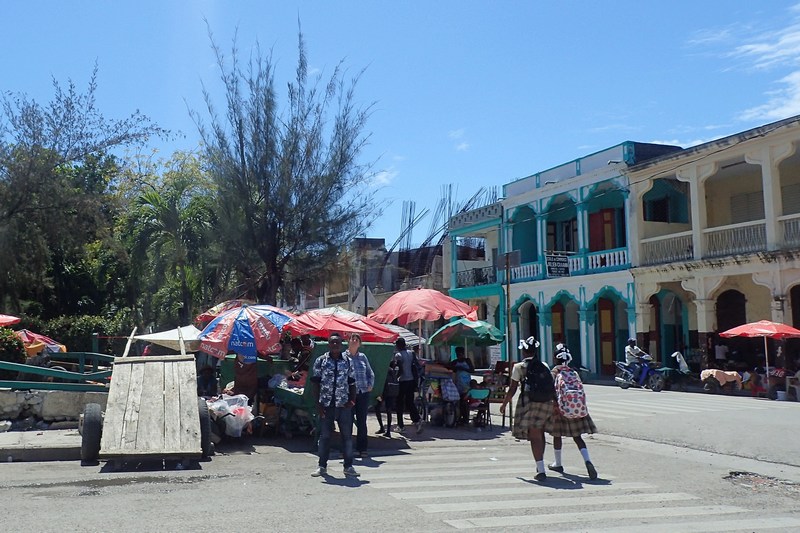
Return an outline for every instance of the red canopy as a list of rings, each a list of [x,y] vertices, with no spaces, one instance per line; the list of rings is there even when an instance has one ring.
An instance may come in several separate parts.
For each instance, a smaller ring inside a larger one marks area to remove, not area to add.
[[[298,335],[306,334],[325,337],[335,332],[346,336],[353,333],[358,333],[364,342],[392,342],[398,338],[399,334],[389,329],[375,321],[337,306],[309,311],[297,317],[286,326],[286,330]]]
[[[369,315],[369,318],[382,323],[390,323],[397,319],[399,324],[403,325],[420,320],[433,321],[443,317],[447,319],[455,317],[466,317],[472,320],[477,320],[475,310],[469,305],[435,290],[418,288],[413,290],[398,292],[385,301],[376,311]]]
[[[734,337],[738,336],[745,337],[767,337],[775,339],[779,339],[800,337],[800,330],[784,324],[763,320],[756,322],[750,323],[739,326],[720,333],[721,337]]]
[[[22,320],[20,318],[10,315],[0,314],[0,327],[13,325],[18,323]]]

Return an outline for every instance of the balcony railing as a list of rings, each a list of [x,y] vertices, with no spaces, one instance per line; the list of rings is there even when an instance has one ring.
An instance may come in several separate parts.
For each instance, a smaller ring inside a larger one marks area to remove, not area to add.
[[[691,231],[677,233],[641,240],[641,246],[642,256],[641,261],[642,265],[650,265],[689,260],[693,258],[693,240]]]
[[[457,272],[457,287],[472,287],[493,284],[497,282],[494,266],[488,266],[490,267],[474,268]]]
[[[766,225],[763,220],[755,222],[747,222],[702,230],[705,235],[705,257],[715,257],[748,253],[766,250]]]
[[[796,215],[791,215],[779,217],[780,224],[782,225],[783,235],[783,242],[785,245],[793,247],[800,246],[800,214],[794,214]]]
[[[511,283],[531,280],[540,279],[542,274],[542,268],[539,262],[529,263],[523,264],[518,267],[512,268],[510,269]]]
[[[605,250],[587,254],[588,268],[589,272],[609,270],[615,269],[621,267],[627,266],[629,262],[627,248],[615,248],[617,249]]]

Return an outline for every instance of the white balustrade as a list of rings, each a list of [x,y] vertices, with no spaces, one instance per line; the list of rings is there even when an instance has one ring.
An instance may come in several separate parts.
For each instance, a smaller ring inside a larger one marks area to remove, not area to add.
[[[588,263],[588,270],[591,271],[601,269],[607,269],[627,265],[628,263],[628,254],[626,248],[616,248],[618,249],[607,250],[589,253],[587,257]]]
[[[679,233],[641,240],[641,246],[642,256],[641,261],[643,265],[649,265],[667,263],[679,261],[689,260],[693,258],[693,244],[692,231]]]
[[[704,256],[715,257],[748,253],[766,250],[766,225],[762,220],[754,223],[750,222],[703,230],[705,235],[706,244]]]
[[[527,263],[510,269],[511,280],[512,282],[524,280],[536,279],[541,276],[541,267],[540,263],[537,262],[533,263]]]
[[[785,245],[794,246],[800,246],[800,214],[798,215],[792,215],[779,218],[783,231],[783,241]]]

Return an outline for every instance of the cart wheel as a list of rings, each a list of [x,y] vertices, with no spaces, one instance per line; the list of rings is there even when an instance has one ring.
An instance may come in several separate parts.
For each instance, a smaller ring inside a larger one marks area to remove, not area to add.
[[[198,400],[200,431],[200,439],[202,458],[208,458],[212,453],[211,430],[211,421],[207,403],[204,398],[200,397]]]
[[[102,416],[101,405],[94,403],[90,403],[85,405],[83,416],[83,424],[81,448],[81,461],[87,463],[96,463],[98,459],[100,449],[102,430]]]

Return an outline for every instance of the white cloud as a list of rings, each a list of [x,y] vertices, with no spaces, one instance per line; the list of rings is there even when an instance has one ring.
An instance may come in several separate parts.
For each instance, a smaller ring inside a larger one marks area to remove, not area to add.
[[[470,147],[469,143],[465,142],[461,142],[454,147],[458,151],[467,151]]]
[[[774,67],[789,65],[797,65],[800,61],[800,24],[794,22],[789,26],[782,30],[767,33],[760,36],[753,42],[736,47],[732,53],[733,56],[751,60],[755,69],[768,69]]]
[[[766,94],[769,98],[766,103],[753,107],[742,112],[739,117],[742,121],[757,120],[778,120],[795,115],[800,114],[800,69],[779,80],[784,87]]]
[[[400,172],[395,169],[390,167],[390,169],[377,172],[370,181],[370,185],[376,187],[380,187],[390,185]]]
[[[448,137],[455,140],[463,138],[465,132],[464,128],[459,128],[461,129],[452,130],[448,132]]]

